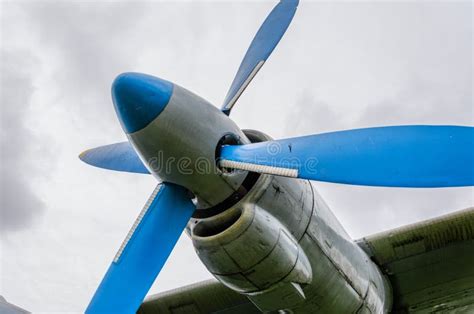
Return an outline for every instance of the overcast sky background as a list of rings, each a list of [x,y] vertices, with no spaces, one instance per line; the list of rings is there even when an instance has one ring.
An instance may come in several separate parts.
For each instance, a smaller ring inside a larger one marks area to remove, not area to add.
[[[1,125],[0,292],[8,301],[35,312],[83,312],[119,246],[155,185],[154,179],[147,176],[110,172],[85,165],[76,156],[85,149],[126,139],[111,106],[110,85],[120,72],[137,71],[165,78],[193,91],[219,106],[254,34],[276,2],[91,2],[7,2],[1,4]],[[302,2],[288,32],[232,112],[232,118],[243,128],[259,129],[277,138],[362,127],[403,124],[444,124],[473,125],[473,2]],[[396,189],[361,187],[315,183],[321,194],[354,238],[468,207],[474,204],[473,188],[425,189]],[[154,293],[211,277],[194,253],[190,240],[183,235],[150,293]]]

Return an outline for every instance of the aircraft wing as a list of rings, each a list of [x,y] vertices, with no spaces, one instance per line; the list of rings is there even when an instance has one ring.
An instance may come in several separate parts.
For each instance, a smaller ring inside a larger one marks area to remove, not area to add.
[[[394,292],[394,313],[424,313],[443,312],[469,313],[474,312],[474,208],[469,208],[451,214],[405,226],[363,238],[357,242],[372,258],[389,277]]]
[[[205,313],[233,314],[244,313],[252,314],[255,313],[261,313],[249,300],[246,296],[239,294],[224,286],[216,280],[208,280],[150,296],[146,299],[137,312],[138,314],[158,313],[162,314],[174,313],[198,314]]]

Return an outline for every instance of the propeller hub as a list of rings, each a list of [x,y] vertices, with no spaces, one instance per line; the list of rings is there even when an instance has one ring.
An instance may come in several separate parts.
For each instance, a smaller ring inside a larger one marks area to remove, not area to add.
[[[165,80],[144,74],[138,73],[123,73],[116,78],[112,86],[112,96],[116,113],[125,132],[129,134],[139,131],[156,119],[165,108],[169,102],[173,91],[173,84]]]
[[[179,185],[189,189],[197,198],[199,208],[208,208],[218,205],[238,191],[247,173],[240,171],[229,173],[223,173],[217,166],[215,156],[216,149],[224,135],[233,134],[242,144],[249,143],[247,138],[232,120],[205,100],[180,86],[158,78],[143,74],[133,73],[126,73],[119,76],[113,84],[112,91],[116,111],[129,140],[150,172],[162,181]]]

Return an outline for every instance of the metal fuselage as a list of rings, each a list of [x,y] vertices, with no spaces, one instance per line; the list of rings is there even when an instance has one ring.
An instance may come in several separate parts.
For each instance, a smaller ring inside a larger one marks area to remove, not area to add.
[[[227,143],[244,143],[268,141],[269,137],[257,131],[242,131],[224,114],[203,99],[181,87],[174,85],[172,95],[166,107],[154,121],[140,131],[127,135],[151,172],[162,180],[184,186],[194,194],[197,209],[187,228],[198,255],[210,272],[221,282],[232,289],[246,295],[262,312],[286,309],[296,313],[332,312],[339,313],[380,313],[390,311],[392,295],[387,281],[378,268],[349,236],[309,181],[239,171],[227,172],[216,165],[220,145]]]

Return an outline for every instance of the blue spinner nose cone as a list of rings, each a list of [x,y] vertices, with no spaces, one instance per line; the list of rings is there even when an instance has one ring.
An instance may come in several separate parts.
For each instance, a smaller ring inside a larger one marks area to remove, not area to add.
[[[173,84],[169,82],[156,77],[138,73],[125,73],[118,76],[113,83],[112,88],[112,96],[116,112],[123,128],[126,133],[133,133],[142,129],[154,120],[166,107],[171,97],[173,90]]]

